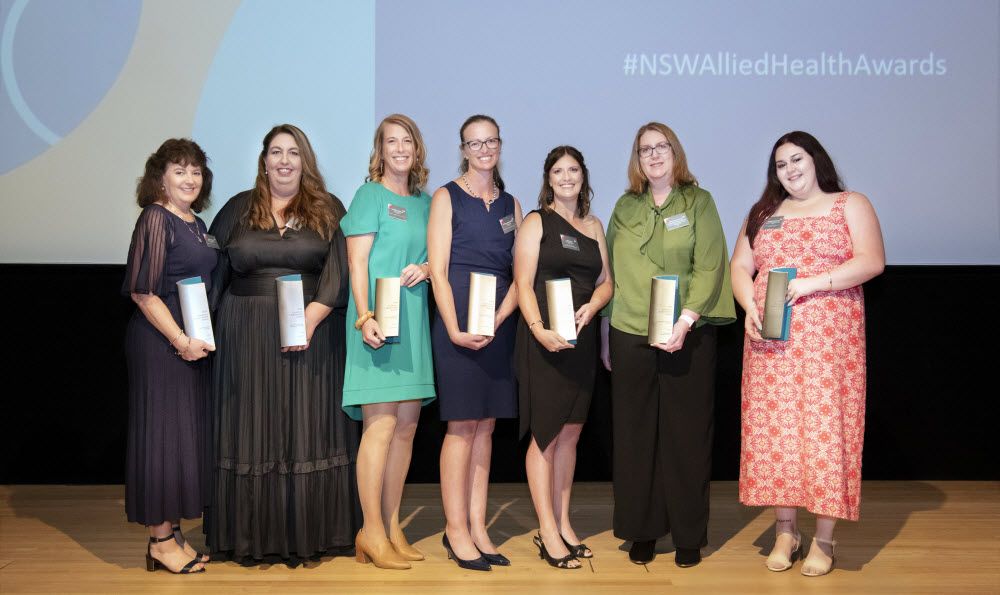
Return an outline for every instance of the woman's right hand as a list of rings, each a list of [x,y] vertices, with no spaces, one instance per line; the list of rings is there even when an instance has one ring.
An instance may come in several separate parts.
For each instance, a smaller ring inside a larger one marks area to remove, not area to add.
[[[534,338],[546,349],[550,352],[557,352],[564,349],[573,349],[575,346],[571,344],[555,331],[541,328],[533,331]]]
[[[450,337],[451,341],[456,345],[473,350],[478,350],[484,347],[492,341],[493,337],[481,335],[472,334],[460,331],[455,335]]]
[[[760,330],[762,329],[761,318],[756,303],[750,305],[749,309],[746,311],[745,324],[745,330],[748,337],[754,341],[762,341],[766,340],[760,335]]]
[[[178,350],[182,358],[187,361],[196,361],[208,356],[208,352],[215,351],[215,347],[200,339],[194,338],[190,338],[190,342],[183,351]],[[183,341],[181,338],[178,342]]]
[[[369,318],[363,325],[361,329],[363,341],[374,349],[377,349],[384,345],[385,336],[378,323],[374,318]]]

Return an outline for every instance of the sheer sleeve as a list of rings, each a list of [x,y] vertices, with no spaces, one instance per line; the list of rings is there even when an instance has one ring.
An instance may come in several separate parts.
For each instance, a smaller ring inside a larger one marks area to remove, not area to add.
[[[133,294],[154,294],[160,296],[164,294],[165,269],[168,245],[173,239],[167,211],[156,205],[151,205],[144,208],[137,221],[132,236],[126,264],[126,274],[121,293],[124,297]]]
[[[231,265],[228,250],[228,246],[234,230],[244,212],[245,214],[251,192],[247,191],[238,194],[229,199],[213,220],[209,233],[214,236],[219,245],[219,259],[212,275],[211,291],[208,297],[211,310],[215,310],[230,281],[231,275]]]
[[[338,227],[334,232],[329,245],[329,253],[320,277],[318,286],[312,301],[334,308],[345,308],[348,302],[348,270],[346,244],[346,239],[342,230]]]

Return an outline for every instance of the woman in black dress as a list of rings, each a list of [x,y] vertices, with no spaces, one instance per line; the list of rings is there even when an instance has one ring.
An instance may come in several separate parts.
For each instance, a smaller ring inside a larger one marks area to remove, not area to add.
[[[515,243],[514,275],[522,317],[518,329],[515,352],[519,390],[520,427],[522,436],[530,432],[531,440],[526,459],[528,482],[540,526],[535,542],[548,564],[562,568],[581,568],[579,557],[592,557],[592,553],[577,537],[569,522],[569,504],[576,459],[576,445],[589,409],[597,366],[597,327],[591,320],[610,300],[613,292],[603,229],[598,218],[588,213],[592,192],[582,154],[571,146],[553,148],[545,160],[538,209],[526,215]],[[546,304],[546,280],[570,278],[578,339],[574,346],[552,329]]]
[[[217,304],[216,331],[220,352],[215,365],[213,389],[217,427],[216,486],[207,534],[213,552],[225,552],[238,560],[259,562],[271,554],[291,562],[349,548],[361,522],[354,471],[360,429],[341,409],[344,362],[344,335],[347,277],[345,240],[338,223],[346,211],[338,199],[327,192],[308,139],[299,128],[286,124],[274,128],[264,137],[255,188],[232,197],[216,216],[211,229],[222,250],[211,302]],[[280,347],[276,277],[301,273],[305,307],[306,345]]]
[[[122,292],[139,305],[126,328],[126,352],[129,381],[129,421],[125,502],[128,521],[147,525],[150,537],[146,557],[148,571],[161,567],[175,573],[203,572],[204,564],[201,556],[183,541],[179,519],[197,519],[207,504],[211,473],[204,456],[208,446],[206,411],[210,385],[210,365],[207,356],[215,347],[184,333],[176,282],[198,276],[208,285],[217,260],[216,251],[207,246],[204,222],[193,214],[208,205],[212,179],[205,154],[198,145],[188,139],[169,139],[148,159],[137,185],[137,203],[143,208],[132,236]]]

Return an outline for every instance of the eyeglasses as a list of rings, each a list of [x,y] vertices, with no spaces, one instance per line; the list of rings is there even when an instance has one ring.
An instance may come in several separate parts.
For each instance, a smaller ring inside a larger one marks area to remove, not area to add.
[[[662,142],[653,147],[647,146],[639,147],[638,152],[639,156],[645,158],[649,157],[655,149],[655,152],[659,155],[666,154],[672,150],[672,145],[668,142]]]
[[[479,150],[484,146],[489,149],[495,149],[499,147],[501,140],[502,139],[494,137],[495,138],[490,138],[484,141],[474,140],[461,143],[467,146],[469,150],[474,152]]]

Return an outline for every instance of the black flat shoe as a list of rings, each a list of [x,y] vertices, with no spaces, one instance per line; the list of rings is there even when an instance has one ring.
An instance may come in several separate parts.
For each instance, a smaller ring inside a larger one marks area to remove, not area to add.
[[[700,548],[683,548],[677,547],[675,554],[675,564],[679,567],[684,568],[693,567],[701,562]]]
[[[629,560],[636,564],[646,564],[652,561],[655,556],[655,548],[656,540],[649,540],[645,541],[634,541],[629,551]]]
[[[588,559],[593,557],[593,552],[583,543],[572,545],[563,537],[561,537],[564,544],[574,557]]]
[[[499,566],[511,566],[510,560],[501,554],[488,554],[484,552],[476,546],[477,549],[481,555],[490,565]]]
[[[579,566],[569,566],[570,562],[577,559],[572,553],[557,559],[552,557],[547,551],[544,545],[544,543],[539,533],[538,535],[532,538],[533,542],[539,549],[539,556],[547,562],[552,567],[563,569],[577,569],[582,568],[582,564]]]
[[[193,567],[201,562],[197,559],[193,559],[184,566],[181,570],[177,571],[172,570],[160,561],[152,556],[151,551],[151,544],[164,542],[174,539],[173,535],[162,538],[150,537],[147,547],[146,562],[146,568],[148,572],[153,572],[161,568],[166,570],[174,574],[187,574],[200,573],[205,571],[204,565],[200,570],[192,570]]]
[[[443,545],[447,551],[449,559],[454,559],[458,566],[464,569],[480,571],[492,571],[491,565],[483,555],[476,559],[468,560],[462,559],[457,556],[451,548],[450,543],[445,533],[442,540]]]

